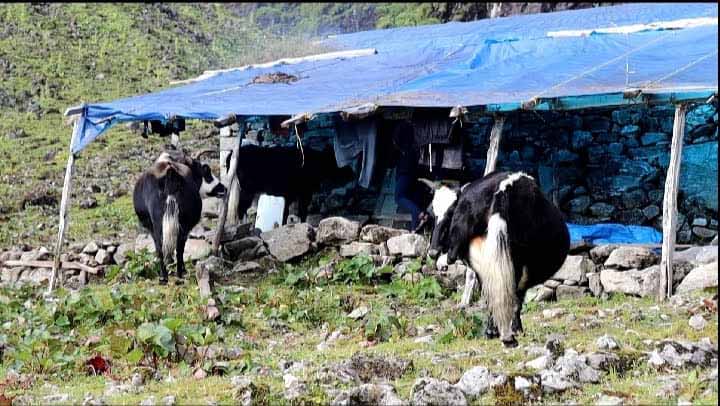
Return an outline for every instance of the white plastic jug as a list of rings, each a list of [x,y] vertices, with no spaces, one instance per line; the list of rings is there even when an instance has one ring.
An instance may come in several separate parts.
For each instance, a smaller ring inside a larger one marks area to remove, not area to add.
[[[275,224],[282,225],[285,202],[284,197],[262,194],[258,201],[255,228],[259,228],[263,232],[268,231],[273,229]]]

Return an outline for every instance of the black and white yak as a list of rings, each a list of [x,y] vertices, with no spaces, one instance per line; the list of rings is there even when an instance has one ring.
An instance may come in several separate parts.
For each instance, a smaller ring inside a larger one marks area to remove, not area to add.
[[[178,278],[182,278],[185,272],[183,259],[184,249],[190,230],[200,221],[202,206],[202,198],[211,196],[223,197],[227,190],[212,173],[209,166],[200,162],[199,157],[204,151],[191,158],[183,152],[171,150],[162,153],[153,164],[137,180],[133,195],[134,208],[141,225],[151,233],[161,268],[160,283],[166,285],[168,277],[166,265],[172,261],[173,252],[176,256]]]
[[[523,330],[520,315],[521,308],[528,288],[544,282],[557,272],[566,259],[570,242],[569,233],[563,216],[559,209],[545,198],[533,178],[521,172],[494,172],[458,189],[423,180],[435,190],[431,207],[435,220],[435,227],[432,234],[429,255],[435,258],[441,253],[447,253],[447,263],[451,264],[458,260],[466,261],[479,277],[481,286],[481,298],[487,303],[489,312],[485,334],[490,339],[499,335],[505,346],[517,346],[515,335]]]

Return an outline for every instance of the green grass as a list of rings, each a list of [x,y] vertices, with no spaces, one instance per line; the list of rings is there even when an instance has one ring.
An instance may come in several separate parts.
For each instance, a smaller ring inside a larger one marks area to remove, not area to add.
[[[127,393],[105,398],[111,404],[136,403],[152,395],[158,400],[171,393],[180,403],[234,402],[229,376],[244,375],[268,391],[264,399],[271,403],[282,402],[283,380],[278,365],[282,360],[303,361],[307,367],[298,377],[307,381],[310,392],[304,400],[319,402],[331,401],[315,378],[318,370],[350,359],[357,351],[412,360],[413,368],[392,383],[402,398],[409,399],[413,383],[423,373],[455,383],[467,369],[477,365],[508,374],[533,374],[520,364],[531,359],[520,349],[504,349],[498,340],[489,341],[475,333],[472,315],[463,316],[453,308],[457,301],[444,289],[440,298],[411,295],[417,285],[388,282],[383,276],[355,283],[329,282],[288,283],[288,276],[328,259],[325,252],[281,272],[247,279],[243,290],[228,285],[217,290],[222,316],[218,322],[203,321],[203,302],[192,278],[183,288],[157,285],[156,281],[134,277],[125,283],[113,282],[90,286],[76,294],[60,289],[58,305],[45,304],[38,290],[0,290],[0,319],[13,323],[0,336],[6,347],[0,368],[0,378],[11,368],[35,379],[27,391],[14,384],[1,388],[7,396],[30,395],[40,399],[55,389],[43,385],[44,381],[59,386],[58,393],[69,393],[74,401],[81,402],[86,393],[102,396],[109,381],[127,382],[135,371],[151,376],[155,368],[164,379],[173,376],[173,384],[148,379],[141,393]],[[561,394],[543,395],[542,403],[594,403],[599,394],[621,393],[633,404],[663,404],[677,401],[656,399],[658,372],[638,360],[647,349],[642,339],[696,340],[717,337],[717,313],[709,314],[708,326],[699,332],[687,327],[688,314],[667,304],[656,304],[652,300],[613,296],[608,301],[595,298],[527,305],[523,317],[526,333],[519,337],[520,346],[543,345],[548,334],[562,333],[564,346],[584,353],[597,350],[595,340],[604,333],[614,336],[621,346],[617,353],[627,361],[628,369],[605,374],[599,384],[588,385]],[[242,356],[226,363],[227,375],[196,379],[192,375],[195,368],[213,369],[213,361],[199,357],[188,363],[179,359],[176,344],[181,336],[194,345],[214,343],[226,348],[242,348]],[[703,405],[717,402],[717,389],[705,392],[709,384],[697,378],[709,370],[690,369],[677,374],[682,386],[681,395]],[[397,318],[397,324],[385,323],[386,334],[376,336],[380,341],[366,349],[367,325],[373,313]],[[83,363],[96,353],[110,360],[113,369],[109,376],[88,376]],[[416,344],[413,329],[431,324],[439,326],[432,343]],[[565,316],[550,320],[542,318],[543,309],[561,307],[578,318],[568,322]],[[344,336],[322,352],[315,349],[325,335],[337,328]],[[152,255],[147,253],[131,258],[130,272],[139,275],[144,264],[152,264]],[[163,324],[177,330],[175,338],[160,339],[146,338],[140,330],[164,332]],[[362,304],[371,308],[371,313],[362,320],[350,320],[346,314]],[[490,390],[473,404],[494,403],[501,394]],[[582,325],[601,309],[609,314],[593,327]],[[671,316],[666,325],[658,317],[663,313]],[[400,296],[385,294],[390,285]],[[92,335],[100,338],[91,344],[85,344]],[[637,319],[638,310],[646,317]]]

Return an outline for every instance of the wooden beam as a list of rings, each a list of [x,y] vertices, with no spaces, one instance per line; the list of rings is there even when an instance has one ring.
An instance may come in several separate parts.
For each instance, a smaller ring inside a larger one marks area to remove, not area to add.
[[[670,155],[670,161],[668,166],[665,184],[663,206],[663,237],[660,270],[660,281],[657,296],[659,300],[664,300],[672,296],[673,282],[673,274],[672,265],[676,239],[677,217],[677,195],[678,191],[686,113],[687,108],[686,104],[677,104],[675,112],[673,132]]]
[[[54,261],[32,261],[12,260],[8,260],[1,263],[3,266],[12,267],[21,267],[44,268],[54,268]],[[93,274],[99,273],[98,269],[88,266],[78,262],[66,261],[61,261],[60,268],[65,269],[78,270]]]
[[[495,120],[493,127],[491,131],[490,139],[487,154],[486,167],[484,173],[484,177],[495,170],[501,136],[505,120],[505,116],[498,116]]]
[[[213,251],[214,255],[218,256],[221,241],[224,231],[225,224],[227,219],[229,197],[231,193],[226,193],[223,199],[223,203],[220,210],[218,230],[216,233],[213,243]],[[231,164],[229,170],[230,182],[231,188],[235,181],[237,174],[237,169],[239,153],[242,140],[245,134],[245,123],[243,120],[240,124],[240,129],[231,159]]]
[[[54,255],[55,255],[52,269],[52,273],[48,289],[48,294],[52,293],[56,281],[59,277],[62,283],[62,274],[60,270],[60,257],[64,238],[68,220],[68,209],[70,197],[73,171],[75,159],[75,155],[72,150],[73,146],[80,135],[84,128],[84,107],[80,117],[75,121],[69,147],[69,154],[66,169],[60,207],[59,220],[59,226]]]

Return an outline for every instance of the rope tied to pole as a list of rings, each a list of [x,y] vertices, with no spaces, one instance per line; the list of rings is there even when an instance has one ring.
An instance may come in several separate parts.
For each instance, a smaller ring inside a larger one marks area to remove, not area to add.
[[[303,146],[302,142],[297,125],[298,124],[294,124],[295,133],[296,139],[296,146],[301,152],[302,159],[301,168],[304,167],[305,159]]]

